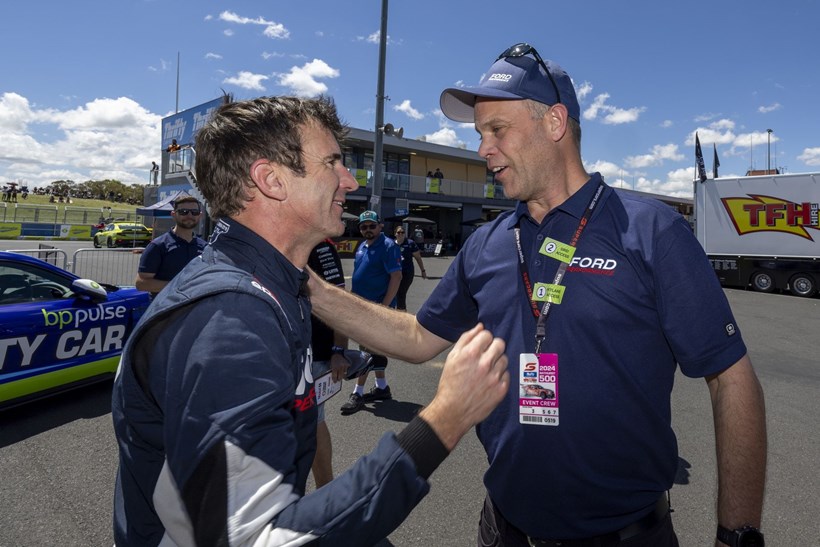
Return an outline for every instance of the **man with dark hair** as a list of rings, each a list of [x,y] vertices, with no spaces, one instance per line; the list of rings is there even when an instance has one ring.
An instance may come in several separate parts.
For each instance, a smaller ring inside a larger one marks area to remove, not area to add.
[[[120,455],[114,506],[114,533],[116,546],[195,545],[373,545],[393,531],[429,490],[428,477],[472,426],[484,419],[507,392],[509,377],[503,342],[479,325],[460,338],[446,361],[436,396],[400,433],[387,432],[373,451],[324,487],[305,496],[306,481],[314,458],[317,411],[312,366],[310,304],[306,291],[308,255],[320,241],[343,233],[342,215],[346,194],[359,186],[343,164],[339,140],[345,133],[331,100],[270,97],[222,104],[196,135],[198,185],[219,220],[208,246],[155,298],[126,344],[113,389],[112,414]]]
[[[194,233],[194,228],[199,224],[202,208],[197,199],[189,195],[182,195],[172,202],[171,215],[176,225],[169,231],[153,240],[147,245],[140,258],[137,277],[135,281],[136,288],[156,295],[194,258],[201,254],[206,245],[205,241]]]
[[[490,461],[484,480],[487,491],[477,542],[478,546],[586,546],[677,547],[667,496],[675,478],[679,459],[671,419],[670,397],[677,367],[687,376],[704,378],[712,398],[719,474],[717,513],[718,541],[730,545],[763,545],[760,531],[766,457],[764,397],[725,295],[703,251],[685,219],[664,204],[607,187],[599,173],[586,173],[580,154],[580,108],[571,79],[564,70],[522,42],[501,53],[476,87],[446,89],[441,96],[441,112],[456,122],[473,122],[482,140],[478,152],[517,207],[477,230],[466,242],[450,268],[416,317],[366,303],[312,279],[313,310],[333,327],[373,349],[413,363],[430,358],[479,321],[505,340],[512,381],[505,401],[476,429]]]

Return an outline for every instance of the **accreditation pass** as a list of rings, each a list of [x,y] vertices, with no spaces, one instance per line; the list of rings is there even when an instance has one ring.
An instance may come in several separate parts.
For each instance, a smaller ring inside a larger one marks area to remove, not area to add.
[[[527,425],[559,426],[558,355],[553,353],[541,353],[537,354],[520,354],[519,391],[519,423]]]

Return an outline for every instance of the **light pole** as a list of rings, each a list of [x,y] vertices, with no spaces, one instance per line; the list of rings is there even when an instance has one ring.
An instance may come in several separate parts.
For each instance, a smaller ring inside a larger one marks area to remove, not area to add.
[[[388,0],[382,0],[379,55],[375,128],[374,159],[374,177],[370,202],[372,208],[381,218],[381,198],[384,172],[383,161],[383,143],[385,66],[387,31]]]
[[[770,153],[771,147],[770,145],[771,141],[771,133],[774,131],[771,129],[767,129],[767,154],[768,158],[767,165],[767,174],[772,174],[770,173],[771,169],[771,151]]]

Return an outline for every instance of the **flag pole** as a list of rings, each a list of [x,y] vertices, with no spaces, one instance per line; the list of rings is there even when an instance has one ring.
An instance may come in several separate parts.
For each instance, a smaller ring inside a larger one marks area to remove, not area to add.
[[[178,50],[177,63],[176,86],[176,94],[175,113],[179,113],[179,92],[180,70],[180,53]]]

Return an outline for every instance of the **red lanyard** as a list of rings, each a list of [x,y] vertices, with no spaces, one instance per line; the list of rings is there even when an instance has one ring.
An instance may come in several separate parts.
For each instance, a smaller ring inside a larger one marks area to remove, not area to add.
[[[520,219],[515,226],[515,238],[519,261],[519,268],[522,276],[524,288],[531,306],[531,310],[536,320],[536,337],[535,353],[539,353],[543,342],[546,337],[546,322],[552,303],[549,298],[544,304],[543,308],[539,311],[537,302],[533,300],[533,291],[521,243],[520,230]],[[576,246],[593,212],[599,201],[605,186],[603,182],[599,182],[597,189],[591,198],[569,244],[572,248]],[[563,280],[568,266],[567,262],[561,261],[553,282],[554,286],[560,286]]]

